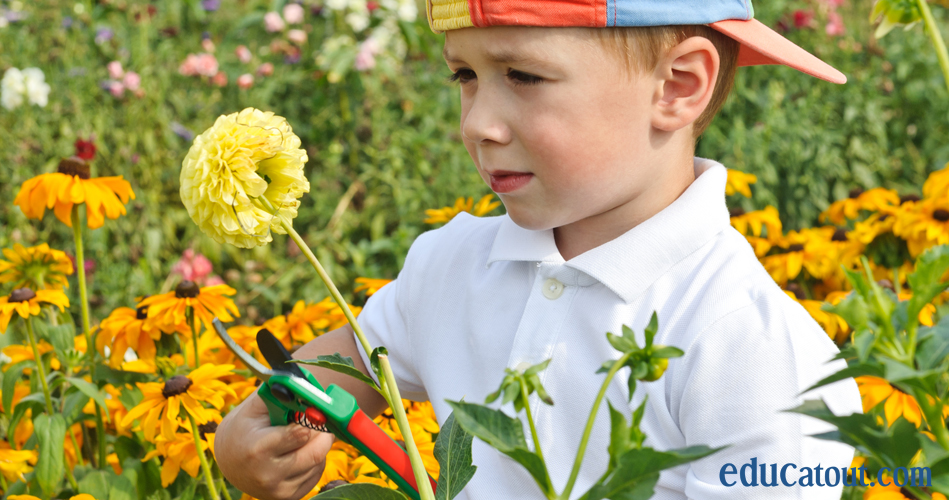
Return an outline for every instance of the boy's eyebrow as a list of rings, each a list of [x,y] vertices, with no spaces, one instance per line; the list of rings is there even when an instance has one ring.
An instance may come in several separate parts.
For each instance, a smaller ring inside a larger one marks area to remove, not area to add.
[[[490,60],[497,63],[515,63],[524,61],[530,59],[524,55],[509,51],[500,51],[498,52],[488,52],[487,57]],[[454,56],[449,53],[447,45],[443,50],[443,56],[447,63],[448,62],[458,63],[463,61],[454,58]]]

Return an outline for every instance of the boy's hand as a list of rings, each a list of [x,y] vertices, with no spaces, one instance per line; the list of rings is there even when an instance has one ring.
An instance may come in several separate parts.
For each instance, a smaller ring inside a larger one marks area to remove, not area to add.
[[[324,470],[326,456],[334,441],[333,434],[315,431],[299,425],[272,426],[266,405],[255,392],[225,417],[218,428],[215,438],[215,452],[220,469],[228,480],[241,491],[261,500],[297,500],[307,495],[318,482]]]

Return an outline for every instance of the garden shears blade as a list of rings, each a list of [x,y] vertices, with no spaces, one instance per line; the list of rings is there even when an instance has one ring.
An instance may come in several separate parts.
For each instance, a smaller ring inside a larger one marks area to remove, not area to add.
[[[227,333],[222,323],[216,317],[213,322],[216,331],[225,344],[262,382],[257,392],[267,406],[272,425],[285,425],[293,423],[324,432],[331,432],[339,439],[354,446],[414,500],[420,499],[417,489],[417,484],[408,454],[371,419],[358,406],[354,397],[339,386],[331,385],[325,390],[312,373],[293,362],[290,353],[267,329],[261,329],[257,335],[257,343],[261,353],[272,368],[268,369],[254,357],[239,346]],[[430,475],[429,480],[434,491],[437,483]]]

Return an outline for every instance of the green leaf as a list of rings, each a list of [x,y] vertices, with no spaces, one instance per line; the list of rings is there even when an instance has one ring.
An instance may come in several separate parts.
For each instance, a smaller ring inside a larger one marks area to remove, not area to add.
[[[609,462],[608,471],[612,471],[618,464],[619,458],[627,451],[631,448],[630,437],[630,430],[623,414],[615,409],[609,401],[607,401],[609,410],[611,425],[610,443],[608,447],[609,457]]]
[[[109,499],[110,483],[116,476],[112,470],[109,470],[93,470],[87,474],[78,481],[79,493],[83,493],[91,495],[96,499]]]
[[[638,349],[638,346],[626,336],[618,336],[607,331],[606,335],[608,341],[614,349],[624,353]]]
[[[382,367],[379,363],[379,355],[388,355],[388,352],[386,348],[382,346],[378,346],[380,347],[375,348],[370,355],[370,366],[373,371],[377,376],[380,383],[385,379]]]
[[[28,367],[35,366],[35,363],[31,360],[25,360],[11,365],[6,368],[3,374],[2,389],[2,406],[5,412],[10,412],[13,407],[12,402],[15,391],[16,383],[21,380],[23,370]]]
[[[684,355],[684,351],[678,348],[671,346],[662,346],[652,351],[651,358],[671,358],[680,357]]]
[[[134,469],[125,469],[123,473],[112,480],[108,495],[108,500],[137,500],[137,495],[135,486],[137,475]]]
[[[450,500],[457,496],[471,479],[477,470],[476,466],[472,465],[472,446],[473,436],[465,431],[462,426],[456,424],[453,412],[441,427],[434,448],[434,456],[438,462],[440,467],[439,477],[436,490],[436,500]]]
[[[660,471],[703,458],[722,449],[703,446],[695,446],[681,449],[665,451],[658,451],[650,448],[634,449],[629,450],[620,457],[616,468],[604,477],[582,497],[587,500],[617,499],[628,500],[645,500],[651,497]]]
[[[16,428],[28,409],[32,409],[32,415],[38,415],[44,411],[45,407],[45,399],[43,393],[37,392],[28,395],[22,398],[15,407],[9,422],[7,430],[7,441],[11,443],[14,442],[14,436]]]
[[[104,395],[100,389],[95,385],[80,378],[72,377],[66,377],[66,380],[84,394],[92,399],[104,410],[106,419],[110,416],[105,401]]]
[[[380,388],[372,378],[366,375],[360,370],[355,367],[351,357],[342,357],[338,351],[332,355],[319,355],[316,359],[306,360],[291,360],[290,362],[326,368],[355,378],[376,389]]]
[[[947,283],[941,281],[942,276],[949,270],[949,245],[941,245],[929,249],[922,253],[916,261],[915,271],[907,276],[907,280],[912,290],[913,294],[909,301],[907,313],[911,321],[916,322],[920,311],[947,287]]]
[[[850,366],[822,379],[813,385],[804,390],[801,395],[817,388],[825,386],[835,382],[849,378],[861,376],[872,376],[884,378],[884,367],[874,364],[861,363],[856,365]]]
[[[932,327],[924,327],[920,329],[918,333],[919,343],[917,349],[916,360],[920,369],[935,369],[941,367],[949,354],[949,315],[942,317],[938,323]]]
[[[548,358],[548,359],[540,363],[534,365],[528,368],[524,371],[524,375],[530,377],[528,376],[534,375],[546,369],[553,358]]]
[[[650,320],[644,331],[646,345],[645,346],[647,349],[652,346],[653,340],[658,330],[658,320],[657,313],[654,311],[651,316]]]
[[[407,500],[407,497],[399,491],[373,484],[364,483],[362,484],[350,484],[339,486],[310,498],[317,499],[364,500]]]
[[[59,356],[63,356],[66,351],[75,348],[75,327],[73,322],[63,324],[54,326],[48,326],[47,331],[47,337]]]
[[[804,414],[830,423],[838,428],[838,432],[828,433],[814,437],[842,442],[856,448],[865,455],[880,457],[883,466],[894,468],[904,466],[910,463],[913,457],[920,448],[920,444],[916,437],[917,433],[915,425],[901,418],[888,427],[877,423],[876,415],[859,413],[843,416],[835,416],[822,400],[807,400],[800,406],[786,411]]]
[[[50,415],[42,414],[34,419],[34,432],[39,442],[38,459],[35,469],[37,482],[45,494],[51,497],[57,490],[65,474],[64,461],[64,442],[66,430],[66,424],[62,414],[56,414]]]
[[[529,374],[526,378],[528,385],[528,393],[536,392],[541,400],[548,405],[553,405],[554,402],[543,386],[538,375],[534,374]]]
[[[528,450],[523,431],[523,423],[518,419],[512,418],[500,411],[470,403],[445,400],[454,411],[456,421],[467,431],[516,461],[522,465],[534,479],[545,495],[552,494],[553,489],[546,466],[541,458],[535,453]]]
[[[90,398],[75,388],[69,388],[63,398],[63,409],[62,413],[68,425],[71,425],[77,422],[83,414],[82,410]]]

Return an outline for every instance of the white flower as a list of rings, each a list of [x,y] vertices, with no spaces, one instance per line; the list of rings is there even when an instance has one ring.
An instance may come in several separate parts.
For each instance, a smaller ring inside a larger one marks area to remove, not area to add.
[[[365,13],[355,12],[351,12],[345,16],[345,20],[352,28],[357,33],[362,31],[367,28],[370,22],[369,16]]]
[[[327,0],[325,4],[326,7],[332,10],[343,10],[347,8],[348,4],[348,0]]]
[[[281,17],[279,13],[271,11],[265,14],[264,19],[264,23],[266,31],[271,32],[275,32],[282,31],[285,26],[285,22]]]
[[[51,88],[45,81],[45,76],[39,68],[32,67],[22,70],[22,73],[26,90],[26,95],[31,103],[44,108],[48,103],[48,98]]]
[[[2,80],[0,80],[0,103],[5,108],[9,110],[15,109],[23,103],[23,99],[26,89],[23,76],[21,71],[15,67],[11,67],[5,73]]]
[[[418,10],[414,0],[402,0],[398,8],[398,15],[399,19],[405,22],[414,22],[416,19],[418,14]]]
[[[298,4],[287,4],[283,10],[283,16],[286,22],[290,24],[298,24],[303,22],[304,18],[304,10],[302,6]]]

